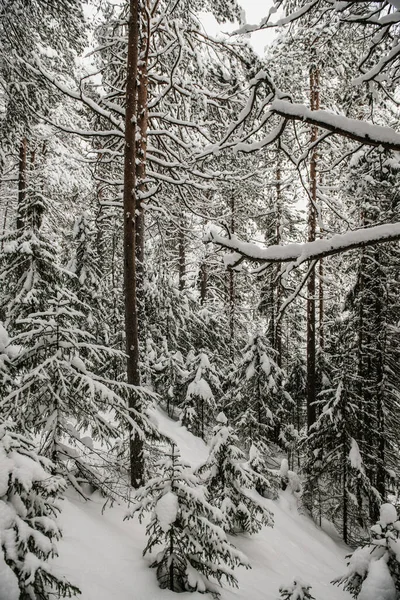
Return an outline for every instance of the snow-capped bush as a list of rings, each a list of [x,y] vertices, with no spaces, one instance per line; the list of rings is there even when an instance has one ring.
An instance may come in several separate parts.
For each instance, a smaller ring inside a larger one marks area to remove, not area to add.
[[[52,475],[52,462],[35,453],[32,443],[25,437],[16,433],[11,424],[0,424],[0,600],[46,600],[55,597],[69,597],[80,592],[77,588],[55,575],[48,561],[58,553],[54,542],[62,536],[56,521],[59,510],[58,502],[67,485],[62,478]]]
[[[289,469],[288,460],[284,458],[281,463],[280,472],[281,482],[281,486],[282,490],[289,489],[292,493],[296,493],[301,492],[301,484],[300,479],[297,473]]]
[[[343,577],[336,579],[333,583],[344,585],[344,589],[350,592],[355,599],[363,600],[398,600],[400,596],[400,542],[399,538],[400,528],[400,522],[398,518],[396,508],[390,503],[381,505],[379,521],[371,529],[371,542],[356,549],[350,557],[347,573]]]
[[[280,598],[283,600],[316,600],[310,593],[311,585],[304,582],[297,578],[291,585],[287,586],[283,586],[279,588],[280,594]]]

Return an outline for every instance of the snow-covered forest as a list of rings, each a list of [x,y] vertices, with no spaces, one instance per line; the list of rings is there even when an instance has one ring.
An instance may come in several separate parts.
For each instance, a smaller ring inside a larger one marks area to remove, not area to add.
[[[86,600],[171,600],[178,596],[191,600],[204,593],[227,600],[400,600],[400,23],[400,0],[278,0],[266,2],[260,23],[246,20],[246,0],[0,0],[0,600],[47,600],[76,597]],[[265,32],[265,51],[256,52],[251,41],[256,32]]]

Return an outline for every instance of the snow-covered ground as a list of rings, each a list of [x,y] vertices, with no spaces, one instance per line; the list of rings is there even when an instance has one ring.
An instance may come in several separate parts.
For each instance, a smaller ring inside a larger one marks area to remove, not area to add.
[[[152,558],[141,556],[145,543],[145,524],[140,525],[137,520],[123,521],[126,510],[125,506],[115,506],[102,514],[103,500],[96,494],[89,503],[71,494],[64,503],[61,519],[64,535],[59,545],[60,555],[55,565],[76,585],[82,590],[81,600],[177,600],[178,596],[170,591],[159,590],[154,570],[148,568]],[[317,600],[349,600],[351,596],[329,583],[332,579],[345,572],[346,566],[344,557],[347,551],[345,546],[334,541],[308,518],[297,512],[296,498],[286,491],[276,502],[265,500],[274,514],[275,526],[252,536],[238,536],[232,539],[233,543],[249,557],[252,566],[251,570],[240,568],[235,571],[239,584],[239,589],[225,587],[222,592],[221,600],[276,600],[279,596],[279,585],[291,583],[294,578],[298,577],[312,585],[312,592]],[[207,449],[203,442],[160,412],[156,416],[161,430],[175,440],[184,458],[195,467],[206,459]],[[205,595],[180,593],[179,598],[194,600]]]

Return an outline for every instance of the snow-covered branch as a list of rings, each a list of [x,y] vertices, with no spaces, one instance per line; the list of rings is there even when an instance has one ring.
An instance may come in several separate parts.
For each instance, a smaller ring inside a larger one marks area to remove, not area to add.
[[[217,229],[212,225],[205,238],[205,242],[211,242],[221,247],[236,251],[229,262],[232,266],[244,259],[260,263],[270,263],[293,262],[298,266],[309,260],[316,260],[343,252],[358,248],[386,242],[400,240],[400,222],[351,231],[328,238],[305,243],[292,243],[285,245],[272,245],[268,247],[263,247],[257,244],[242,241],[233,235],[229,238],[219,234]]]
[[[271,111],[287,119],[303,121],[356,141],[366,145],[377,146],[381,146],[386,149],[396,151],[400,151],[400,134],[389,127],[378,126],[371,123],[350,118],[325,110],[316,110],[312,111],[304,105],[292,103],[286,100],[276,99],[271,104]]]

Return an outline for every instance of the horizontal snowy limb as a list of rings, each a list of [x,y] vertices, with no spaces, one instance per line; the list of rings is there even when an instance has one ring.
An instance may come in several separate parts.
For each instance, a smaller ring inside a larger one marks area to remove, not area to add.
[[[386,149],[396,151],[400,151],[400,134],[389,127],[378,126],[367,122],[349,118],[326,110],[318,110],[312,111],[304,105],[292,103],[285,100],[275,99],[270,106],[270,111],[288,119],[304,121],[305,122],[333,132],[366,145],[381,146]]]
[[[295,243],[284,245],[272,245],[266,248],[254,243],[243,242],[233,235],[229,238],[218,233],[215,227],[211,227],[205,239],[206,242],[212,242],[224,248],[231,249],[238,253],[236,264],[244,259],[261,263],[271,263],[294,262],[296,267],[309,260],[318,260],[325,257],[357,248],[400,239],[400,222],[398,222],[357,230],[335,235],[330,238],[318,240],[301,244]]]

